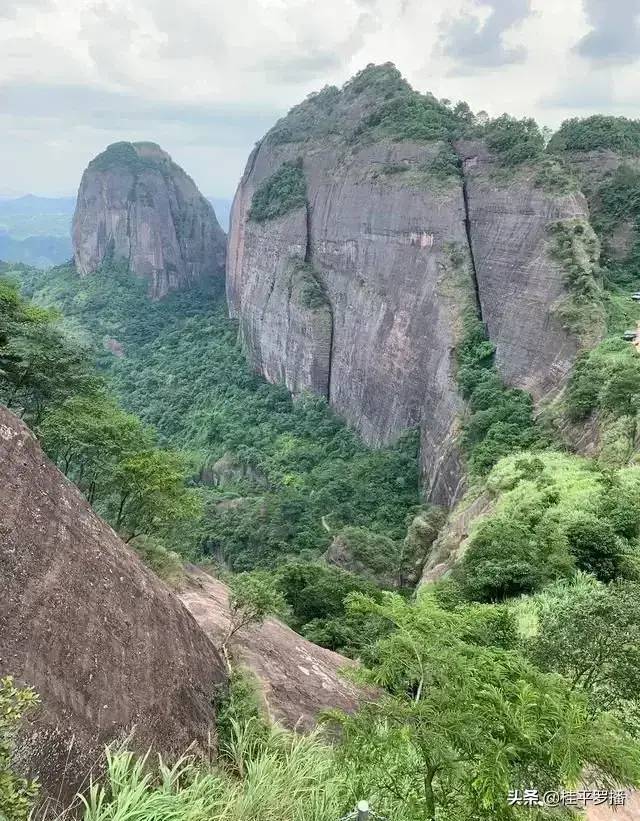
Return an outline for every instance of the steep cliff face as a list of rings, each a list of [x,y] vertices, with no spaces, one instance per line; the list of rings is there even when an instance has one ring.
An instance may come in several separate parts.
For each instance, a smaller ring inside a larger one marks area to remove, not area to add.
[[[586,334],[590,341],[597,341],[603,331],[603,324],[597,321],[581,333],[569,327],[563,314],[563,307],[571,296],[562,261],[554,257],[552,230],[559,224],[588,224],[589,212],[586,199],[581,192],[549,193],[535,183],[535,172],[525,169],[501,180],[497,161],[481,141],[461,141],[456,146],[463,165],[470,240],[474,261],[481,312],[489,337],[496,347],[496,367],[507,384],[527,390],[537,402],[551,396],[563,386]]]
[[[3,513],[0,528],[0,676],[13,675],[20,684],[34,686],[42,702],[19,741],[18,764],[41,780],[44,797],[65,804],[80,786],[86,787],[89,772],[97,774],[106,743],[123,739],[135,728],[132,744],[143,753],[149,746],[166,755],[183,752],[192,741],[207,750],[215,716],[214,697],[226,678],[216,649],[180,602],[92,510],[82,495],[44,455],[31,432],[16,417],[0,405],[0,503]]]
[[[149,280],[149,293],[154,298],[161,298],[170,291],[187,287],[201,278],[223,277],[225,257],[225,236],[217,221],[212,206],[201,194],[190,177],[158,146],[152,143],[115,143],[95,158],[84,172],[79,190],[72,231],[76,268],[82,276],[95,272],[106,259],[126,263],[132,273]]]
[[[465,312],[475,306],[496,349],[496,365],[506,384],[530,391],[536,401],[553,395],[561,388],[584,338],[584,331],[570,326],[572,298],[564,265],[555,255],[554,231],[588,224],[588,207],[581,193],[547,193],[526,170],[501,180],[495,160],[482,142],[455,139],[465,125],[432,97],[418,95],[387,67],[370,67],[341,89],[327,89],[304,103],[278,123],[253,152],[233,203],[227,270],[227,294],[231,314],[240,320],[240,334],[251,363],[270,380],[284,382],[294,393],[304,388],[325,395],[336,411],[372,445],[388,443],[406,428],[419,427],[425,492],[430,501],[449,505],[460,496],[464,469],[456,438],[464,406],[457,388],[455,353]],[[303,261],[322,298],[313,309],[301,302],[292,275]],[[298,165],[307,207],[297,198],[286,208],[293,185],[283,170]],[[596,340],[600,331],[600,317],[589,332]],[[255,202],[269,206],[257,215]]]
[[[392,141],[388,139],[352,144],[330,134],[306,141],[282,142],[282,130],[290,127],[284,122],[255,149],[235,198],[231,221],[227,273],[227,294],[231,314],[240,318],[240,334],[252,364],[270,380],[284,382],[292,391],[311,390],[327,397],[334,408],[373,445],[387,443],[409,427],[422,428],[422,463],[430,497],[445,504],[457,495],[462,473],[461,458],[455,442],[458,415],[462,407],[455,381],[453,352],[460,332],[462,311],[474,297],[466,235],[463,189],[455,167],[440,180],[431,168],[443,149],[442,142]],[[285,163],[295,163],[301,156],[308,204],[263,222],[251,218],[252,198]],[[340,128],[352,131],[376,100],[349,90],[337,103]],[[295,272],[303,271],[315,299],[305,301],[295,283]]]

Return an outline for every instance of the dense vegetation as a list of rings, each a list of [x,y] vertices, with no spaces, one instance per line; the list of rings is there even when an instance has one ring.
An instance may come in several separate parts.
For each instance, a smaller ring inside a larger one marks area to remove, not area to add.
[[[461,433],[472,477],[469,499],[482,501],[486,514],[471,522],[461,559],[449,578],[422,589],[414,600],[379,588],[411,586],[444,520],[441,512],[419,506],[415,437],[410,434],[393,448],[371,452],[319,400],[309,396],[297,400],[248,371],[218,294],[195,290],[151,304],[141,283],[115,267],[80,282],[71,269],[60,268],[45,277],[23,267],[14,273],[33,302],[26,302],[7,281],[0,286],[0,397],[34,426],[49,454],[142,556],[167,576],[181,571],[174,549],[231,570],[231,624],[222,644],[231,670],[231,687],[217,718],[221,753],[215,767],[184,759],[173,768],[138,762],[124,750],[110,754],[108,778],[85,796],[84,821],[185,820],[196,815],[218,820],[335,821],[366,796],[380,815],[403,821],[509,821],[558,818],[552,809],[509,806],[505,796],[513,788],[563,789],[580,785],[586,771],[598,786],[640,785],[640,467],[633,464],[640,383],[639,354],[619,338],[610,338],[580,357],[560,404],[563,421],[577,427],[593,414],[607,422],[598,459],[549,450],[551,434],[534,417],[531,397],[502,383],[494,364],[494,351],[473,305],[468,306],[456,355],[458,384],[468,404]],[[544,189],[567,191],[574,182],[553,151],[607,146],[631,153],[636,125],[606,117],[565,124],[544,160],[544,137],[533,121],[502,117],[484,124],[466,108],[413,93],[392,66],[369,67],[341,90],[325,88],[279,125],[269,138],[287,140],[344,129],[345,103],[358,97],[365,115],[348,132],[353,139],[450,139],[456,134],[484,135],[503,168],[533,167]],[[355,678],[379,690],[351,717],[337,712],[325,717],[330,730],[303,739],[268,727],[249,679],[233,666],[232,637],[275,611],[312,640],[361,659]],[[590,192],[596,233],[577,219],[551,228],[548,247],[562,265],[573,300],[564,318],[590,320],[592,303],[607,303],[611,333],[634,315],[627,288],[638,282],[633,243],[617,256],[607,240],[625,221],[638,228],[638,178],[631,166],[622,166]],[[25,816],[32,789],[7,767],[8,734],[28,697],[6,686],[0,690],[0,802],[13,800]],[[298,165],[285,164],[280,180],[269,179],[254,197],[255,219],[268,219],[305,200]],[[307,308],[325,304],[312,270],[300,265]],[[443,176],[455,173],[451,152],[438,154]],[[388,176],[414,172],[396,167],[381,170]]]
[[[638,410],[638,402],[640,398],[640,358],[632,346],[618,338],[610,338],[593,349],[582,354],[577,361],[568,384],[566,405],[569,416],[573,421],[584,420],[593,410],[602,411],[616,419],[622,416],[635,416]]]
[[[317,560],[344,531],[359,567],[391,584],[407,579],[410,567],[425,556],[429,545],[419,539],[405,545],[406,525],[419,508],[416,436],[410,434],[393,448],[371,451],[331,413],[322,399],[309,396],[293,402],[284,388],[270,385],[249,370],[236,341],[236,327],[228,319],[219,294],[196,290],[153,303],[146,297],[143,284],[117,268],[80,281],[72,270],[60,267],[47,275],[24,268],[17,271],[25,292],[45,304],[61,306],[70,338],[52,323],[64,345],[77,346],[78,337],[87,346],[79,356],[96,388],[89,392],[64,389],[36,425],[47,450],[124,537],[133,539],[141,553],[166,575],[179,576],[175,561],[162,547],[178,550],[191,558],[208,557],[235,571],[277,567],[296,557]],[[318,620],[332,622],[323,643],[348,649],[350,632],[330,620],[343,617],[342,599],[350,589],[363,589],[359,579],[351,573],[322,566],[327,588],[335,589],[305,614],[292,613],[295,624],[319,637]],[[109,386],[128,410],[123,411],[87,363],[88,350],[95,352]],[[147,496],[141,505],[138,489],[147,489],[158,471],[164,475],[165,497]],[[107,340],[117,340],[125,354],[119,359],[104,347]],[[293,606],[296,590],[283,580],[281,588]],[[75,359],[65,352],[64,358],[70,368]],[[141,463],[137,455],[141,450],[148,454]]]
[[[462,395],[468,402],[467,414],[463,421],[462,443],[469,456],[469,466],[472,473],[478,475],[486,474],[499,459],[515,451],[538,446],[541,442],[541,435],[534,424],[532,398],[526,392],[505,386],[494,365],[495,347],[489,340],[474,307],[469,306],[465,312],[463,337],[456,350],[458,368],[457,379]]]
[[[110,145],[90,162],[89,167],[95,171],[107,171],[115,167],[127,167],[133,174],[138,174],[146,170],[161,168],[165,162],[156,158],[141,157],[132,143],[122,141]],[[135,143],[142,148],[146,145],[157,149],[159,147],[152,143]]]
[[[615,669],[610,682],[601,675],[576,675],[577,651],[566,657],[561,650],[577,635],[595,653],[608,647],[586,617],[598,611],[585,596],[570,597],[574,589],[569,586],[554,589],[553,597],[566,601],[582,617],[575,621],[552,621],[543,601],[533,599],[528,605],[533,614],[524,632],[513,609],[488,605],[470,607],[440,605],[433,590],[425,590],[413,604],[392,593],[377,601],[358,593],[349,599],[350,616],[371,638],[364,664],[354,678],[378,687],[379,697],[368,701],[352,716],[333,710],[324,718],[330,728],[341,728],[332,745],[322,730],[304,738],[269,727],[257,709],[250,681],[236,674],[232,681],[232,692],[219,717],[221,749],[215,768],[184,758],[171,768],[137,760],[124,751],[110,753],[106,783],[94,785],[84,799],[84,821],[131,821],[152,816],[160,821],[184,821],[196,813],[216,821],[293,821],[334,821],[350,812],[356,801],[366,795],[378,814],[401,821],[511,821],[534,818],[540,821],[557,817],[554,809],[510,806],[505,797],[514,786],[534,783],[541,792],[579,783],[586,770],[597,784],[637,784],[640,780],[640,746],[608,708],[608,694],[614,693],[618,705],[637,706],[635,658],[625,646],[617,650],[616,661],[627,665]],[[600,587],[595,599],[611,602],[601,618],[612,612],[611,589]],[[627,623],[637,631],[637,617],[625,609]],[[588,657],[587,669],[600,673],[595,658]],[[540,667],[534,661],[543,654]]]
[[[516,454],[501,461],[488,476],[485,485],[487,492],[496,500],[492,516],[480,521],[470,535],[468,547],[456,574],[465,594],[473,600],[489,601],[538,590],[557,579],[570,578],[580,569],[605,582],[620,578],[639,579],[640,561],[638,538],[640,531],[640,471],[636,466],[614,470],[599,467],[597,463],[566,454],[543,452],[536,454]]]
[[[519,120],[506,114],[488,122],[484,129],[484,135],[490,150],[498,156],[504,165],[513,167],[540,158],[544,149],[544,139],[539,127],[534,119],[526,118]]]
[[[10,821],[28,821],[38,788],[37,782],[26,779],[16,774],[12,767],[12,755],[15,744],[15,737],[20,727],[20,722],[24,715],[38,703],[37,695],[30,688],[18,688],[11,677],[0,678],[0,818]]]
[[[553,136],[549,144],[549,150],[554,151],[588,151],[600,149],[607,149],[625,154],[640,153],[640,121],[619,117],[600,115],[595,115],[584,119],[575,118],[565,121],[560,128]]]
[[[623,287],[638,287],[640,283],[640,171],[626,164],[621,164],[611,175],[607,176],[591,195],[592,220],[595,230],[602,239],[603,261],[609,283]]]
[[[306,184],[302,164],[302,158],[295,162],[285,162],[269,177],[262,181],[254,193],[249,214],[249,218],[257,222],[261,222],[279,217],[291,211],[304,206],[306,202]]]
[[[195,521],[201,507],[196,491],[186,487],[188,472],[186,459],[175,451],[158,447],[155,432],[134,416],[123,411],[111,395],[103,379],[96,373],[89,350],[64,333],[54,312],[23,301],[13,283],[0,279],[0,401],[20,415],[39,435],[47,452],[65,474],[75,482],[90,502],[128,542],[142,536],[161,538],[169,537],[181,523]]]

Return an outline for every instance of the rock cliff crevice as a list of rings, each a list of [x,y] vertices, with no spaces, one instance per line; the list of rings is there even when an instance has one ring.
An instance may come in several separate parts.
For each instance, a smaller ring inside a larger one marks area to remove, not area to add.
[[[449,506],[461,496],[466,471],[458,440],[465,404],[458,388],[456,352],[465,334],[465,320],[472,305],[495,349],[495,366],[506,385],[527,390],[538,404],[553,398],[564,386],[583,341],[566,320],[571,299],[566,270],[550,251],[550,226],[573,220],[589,220],[586,199],[577,191],[562,193],[539,186],[534,167],[507,168],[482,139],[458,139],[463,123],[449,130],[440,126],[450,115],[428,96],[417,101],[408,85],[386,67],[369,67],[370,86],[359,76],[341,90],[313,96],[273,127],[250,157],[233,205],[227,267],[227,292],[230,314],[237,317],[251,364],[269,380],[283,382],[291,391],[309,390],[327,397],[337,413],[373,447],[391,443],[409,428],[420,430],[422,476],[428,500]],[[304,175],[306,205],[259,223],[251,219],[251,197],[286,166],[297,166]],[[294,318],[284,270],[293,256],[302,257],[322,287],[322,312],[303,304]],[[387,102],[381,103],[378,82],[388,82]],[[412,118],[423,105],[424,123]],[[267,291],[270,309],[262,311]]]
[[[462,182],[462,191],[465,213],[465,217],[464,221],[466,234],[471,273],[473,282],[475,299],[475,305],[477,314],[484,327],[482,312],[482,305],[480,297],[480,291],[477,274],[473,246],[469,204],[469,197],[467,183],[464,172],[464,163],[460,161],[459,166]]]

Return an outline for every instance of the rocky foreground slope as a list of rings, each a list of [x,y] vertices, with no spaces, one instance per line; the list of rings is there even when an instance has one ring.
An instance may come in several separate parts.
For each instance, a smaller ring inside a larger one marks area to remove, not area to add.
[[[45,456],[32,433],[12,414],[0,405],[0,506],[3,512],[0,527],[0,676],[13,675],[20,684],[34,686],[42,701],[20,740],[17,764],[40,779],[45,797],[64,805],[102,762],[104,745],[135,730],[132,745],[142,752],[150,746],[166,755],[183,752],[192,741],[208,750],[214,725],[216,696],[227,677],[215,647],[180,602],[92,510],[82,495]]]
[[[258,683],[266,713],[273,720],[290,729],[307,730],[315,726],[318,712],[323,709],[339,708],[349,711],[355,710],[362,693],[339,672],[355,663],[336,653],[316,645],[301,636],[275,618],[268,618],[263,624],[240,631],[234,639],[232,649],[234,660],[251,671]],[[229,613],[228,590],[224,584],[203,571],[193,567],[188,570],[188,583],[179,597],[207,635],[214,641],[228,631],[230,619]]]
[[[123,263],[136,275],[148,279],[150,296],[160,299],[170,291],[186,287],[201,279],[222,277],[224,273],[226,239],[210,203],[203,197],[190,177],[155,143],[121,143],[111,145],[90,163],[81,180],[72,231],[76,268],[82,276],[95,272],[107,260]]]
[[[325,396],[333,407],[373,445],[387,443],[408,427],[420,427],[423,476],[428,499],[448,506],[461,495],[464,469],[456,438],[463,405],[456,380],[455,352],[468,310],[477,311],[496,349],[496,367],[508,384],[528,389],[537,400],[553,396],[563,384],[582,342],[582,333],[566,320],[571,296],[562,264],[553,255],[552,229],[559,223],[572,226],[589,218],[586,200],[579,192],[557,193],[545,191],[526,175],[500,176],[497,162],[482,141],[459,140],[461,121],[435,98],[415,94],[392,66],[368,67],[341,89],[327,88],[293,110],[271,130],[252,153],[237,192],[232,212],[227,263],[227,295],[231,314],[240,320],[240,336],[252,363],[268,380],[283,382],[294,393],[307,389]],[[597,322],[590,335],[598,338]]]

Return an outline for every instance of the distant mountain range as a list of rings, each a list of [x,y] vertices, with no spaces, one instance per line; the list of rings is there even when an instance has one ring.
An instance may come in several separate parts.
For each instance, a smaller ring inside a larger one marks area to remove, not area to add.
[[[76,201],[76,197],[44,197],[28,194],[20,197],[0,197],[0,259],[11,262],[21,262],[37,267],[46,268],[63,263],[73,257],[70,236],[71,223]],[[222,198],[208,197],[213,206],[220,224],[224,231],[228,232],[231,200]]]

